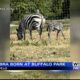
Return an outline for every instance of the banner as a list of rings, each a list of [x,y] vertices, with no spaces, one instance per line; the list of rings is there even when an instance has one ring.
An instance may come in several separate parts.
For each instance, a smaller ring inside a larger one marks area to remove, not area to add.
[[[80,70],[80,63],[64,62],[0,62],[0,70]]]

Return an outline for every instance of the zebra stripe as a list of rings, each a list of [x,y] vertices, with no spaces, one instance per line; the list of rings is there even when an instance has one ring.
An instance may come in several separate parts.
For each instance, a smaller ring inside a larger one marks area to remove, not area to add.
[[[29,15],[24,17],[21,21],[17,30],[16,28],[17,31],[17,34],[18,40],[21,40],[23,37],[25,41],[25,30],[28,29],[29,29],[30,35],[31,40],[32,38],[32,31],[33,29],[37,29],[38,32],[40,36],[40,39],[42,34],[43,22],[45,25],[45,20],[43,16],[38,14],[34,15]]]
[[[41,25],[41,15],[29,15],[23,18],[21,22],[22,24],[24,24],[25,27],[28,28],[32,27],[33,25],[36,26],[36,24],[39,22],[39,26]],[[40,21],[37,21],[38,19],[40,19]],[[44,18],[44,17],[43,18]],[[35,25],[34,24],[35,24]],[[26,25],[26,26],[25,25]]]
[[[28,27],[33,26],[31,25],[34,20],[34,18],[40,18],[37,16],[32,16],[28,24]]]
[[[63,26],[63,24],[61,23],[54,24],[52,23],[53,24],[48,24],[48,26],[49,26],[51,30],[56,30],[54,29],[58,30],[62,30]]]
[[[57,31],[57,35],[56,39],[58,39],[59,33],[61,32],[64,39],[65,39],[65,37],[63,33],[63,29],[62,31],[63,27],[63,24],[61,23],[51,23],[50,24],[49,23],[47,28],[48,34],[49,39],[50,37],[50,35],[51,31],[55,31],[56,30]]]

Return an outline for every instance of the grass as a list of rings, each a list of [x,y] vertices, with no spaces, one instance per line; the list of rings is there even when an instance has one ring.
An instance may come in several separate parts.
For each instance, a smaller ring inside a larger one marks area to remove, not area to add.
[[[25,40],[19,41],[17,40],[16,31],[16,26],[11,27],[10,32],[11,33],[10,38],[10,57],[11,61],[61,61],[59,62],[66,61],[70,61],[72,59],[73,62],[72,56],[71,58],[70,51],[70,34],[69,21],[68,19],[66,20],[57,20],[60,21],[64,24],[64,28],[63,31],[66,38],[66,40],[64,40],[62,36],[61,37],[61,33],[59,39],[60,40],[56,40],[56,33],[54,32],[51,33],[51,42],[48,40],[47,33],[46,31],[43,32],[42,39],[40,40],[37,32],[35,31],[33,31],[33,40],[30,40],[30,38],[27,30],[26,33],[26,40],[24,41]],[[74,78],[78,79],[76,78],[80,79],[80,75],[79,77],[80,72],[77,71],[76,73],[76,71],[72,72],[67,72],[63,73],[65,72],[59,73],[51,73],[47,70],[25,70],[25,71],[14,73],[10,73],[11,77],[17,79],[56,79],[54,80],[59,79],[76,79]],[[18,21],[16,22],[17,21],[11,23],[18,25]],[[73,56],[75,55],[73,54],[72,54]]]
[[[67,24],[69,24],[69,20],[62,20],[62,22],[63,22],[65,26],[64,27],[63,31],[66,38],[66,39],[65,41],[61,35],[60,33],[59,40],[56,40],[56,32],[52,32],[51,35],[51,40],[49,41],[47,33],[47,31],[44,31],[42,35],[42,39],[40,41],[39,36],[37,32],[38,31],[33,31],[33,40],[30,39],[29,32],[30,31],[26,30],[26,40],[24,41],[25,40],[19,41],[17,39],[16,32],[16,28],[19,26],[14,26],[10,28],[11,31],[10,32],[11,36],[10,34],[10,53],[11,61],[67,61],[65,60],[69,61],[70,56],[69,52],[70,54],[70,37],[69,33],[70,35],[70,30],[68,29],[71,29],[67,26],[66,25]],[[14,24],[18,24],[18,22],[14,21],[16,22],[11,22]]]
[[[51,73],[47,70],[43,71],[45,70],[37,70],[39,71],[35,70],[27,70],[21,73],[15,73],[17,74],[13,73],[12,75],[13,79],[15,76],[15,79],[70,79],[71,72],[70,74],[70,72],[66,73],[62,72],[64,73]]]
[[[42,37],[42,38],[40,41],[38,33],[35,31],[33,31],[33,40],[30,40],[30,37],[27,29],[26,34],[26,40],[24,41],[25,40],[19,41],[17,40],[16,31],[16,26],[11,27],[11,29],[10,34],[11,32],[10,39],[10,60],[13,61],[61,61],[59,62],[65,61],[69,61],[71,60],[70,56],[71,58],[70,51],[70,35],[69,20],[57,20],[60,21],[64,24],[64,27],[63,32],[66,38],[65,41],[63,38],[60,33],[59,40],[56,40],[56,32],[52,32],[51,35],[51,39],[50,41],[48,40],[47,31],[44,31]],[[51,73],[47,71],[49,70],[37,70],[39,71],[35,70],[26,70],[18,73],[11,73],[11,76],[16,79],[38,79],[36,78],[41,79],[70,79],[71,77],[73,78],[72,74],[73,75],[75,75],[70,72],[66,73]],[[18,22],[14,21],[16,22],[11,22],[14,24],[18,24]]]

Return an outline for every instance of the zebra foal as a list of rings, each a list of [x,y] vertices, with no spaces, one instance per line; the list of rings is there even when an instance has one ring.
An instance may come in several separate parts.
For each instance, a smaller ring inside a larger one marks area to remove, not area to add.
[[[56,40],[58,40],[59,33],[61,32],[64,39],[65,39],[65,38],[62,28],[63,30],[63,24],[61,23],[56,22],[58,23],[48,23],[47,29],[48,33],[48,38],[50,39],[51,30],[52,31],[57,31]]]

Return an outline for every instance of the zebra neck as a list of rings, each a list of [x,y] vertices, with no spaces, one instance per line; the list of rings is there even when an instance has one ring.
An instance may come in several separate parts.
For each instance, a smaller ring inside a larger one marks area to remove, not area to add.
[[[24,32],[23,26],[19,26],[18,29],[21,34]]]

